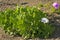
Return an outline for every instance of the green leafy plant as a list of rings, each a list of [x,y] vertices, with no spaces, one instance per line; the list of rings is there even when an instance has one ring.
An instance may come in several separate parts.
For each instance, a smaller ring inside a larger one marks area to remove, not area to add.
[[[37,7],[18,7],[14,10],[8,9],[2,12],[0,12],[0,23],[3,27],[4,28],[5,32],[9,33],[11,35],[20,35],[25,38],[32,38],[37,37],[44,38],[48,38],[50,34],[51,35],[53,33],[53,29],[54,29],[51,24],[47,23],[45,23],[41,22],[41,18],[47,17],[46,14],[47,13],[45,13],[40,10],[39,11]],[[3,25],[4,25],[5,26],[3,26]]]

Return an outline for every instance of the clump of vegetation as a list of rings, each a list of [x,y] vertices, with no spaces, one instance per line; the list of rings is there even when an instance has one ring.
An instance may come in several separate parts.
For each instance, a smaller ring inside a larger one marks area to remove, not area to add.
[[[14,10],[8,9],[2,12],[0,12],[0,25],[2,25],[5,31],[6,32],[10,34],[11,35],[20,35],[25,38],[32,38],[36,37],[43,38],[48,38],[50,34],[51,35],[52,34],[54,29],[52,25],[48,23],[46,23],[47,21],[45,23],[44,19],[41,23],[41,19],[43,18],[47,18],[46,13],[45,13],[37,8],[38,7],[18,7]]]

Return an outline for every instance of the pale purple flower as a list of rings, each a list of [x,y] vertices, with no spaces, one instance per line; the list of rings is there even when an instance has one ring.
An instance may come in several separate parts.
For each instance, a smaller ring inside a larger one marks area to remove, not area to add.
[[[54,4],[53,2],[53,7],[56,9],[60,8],[59,7],[59,5],[56,1]]]
[[[41,22],[46,23],[50,22],[49,21],[47,18],[43,18],[42,17]]]

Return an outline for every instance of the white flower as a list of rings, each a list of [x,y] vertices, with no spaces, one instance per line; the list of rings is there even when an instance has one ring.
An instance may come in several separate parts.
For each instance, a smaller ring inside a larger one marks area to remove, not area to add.
[[[41,22],[46,23],[50,22],[49,21],[47,18],[43,18],[42,17]]]

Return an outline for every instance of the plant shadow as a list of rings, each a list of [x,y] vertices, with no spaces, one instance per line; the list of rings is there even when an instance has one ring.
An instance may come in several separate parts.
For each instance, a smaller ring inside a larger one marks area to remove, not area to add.
[[[54,32],[48,39],[52,39],[53,37],[53,39],[60,38],[60,16],[59,13],[56,17],[56,15],[52,15],[51,18],[50,23],[55,27],[55,31]]]
[[[22,2],[21,5],[25,5],[29,3],[27,2]]]

